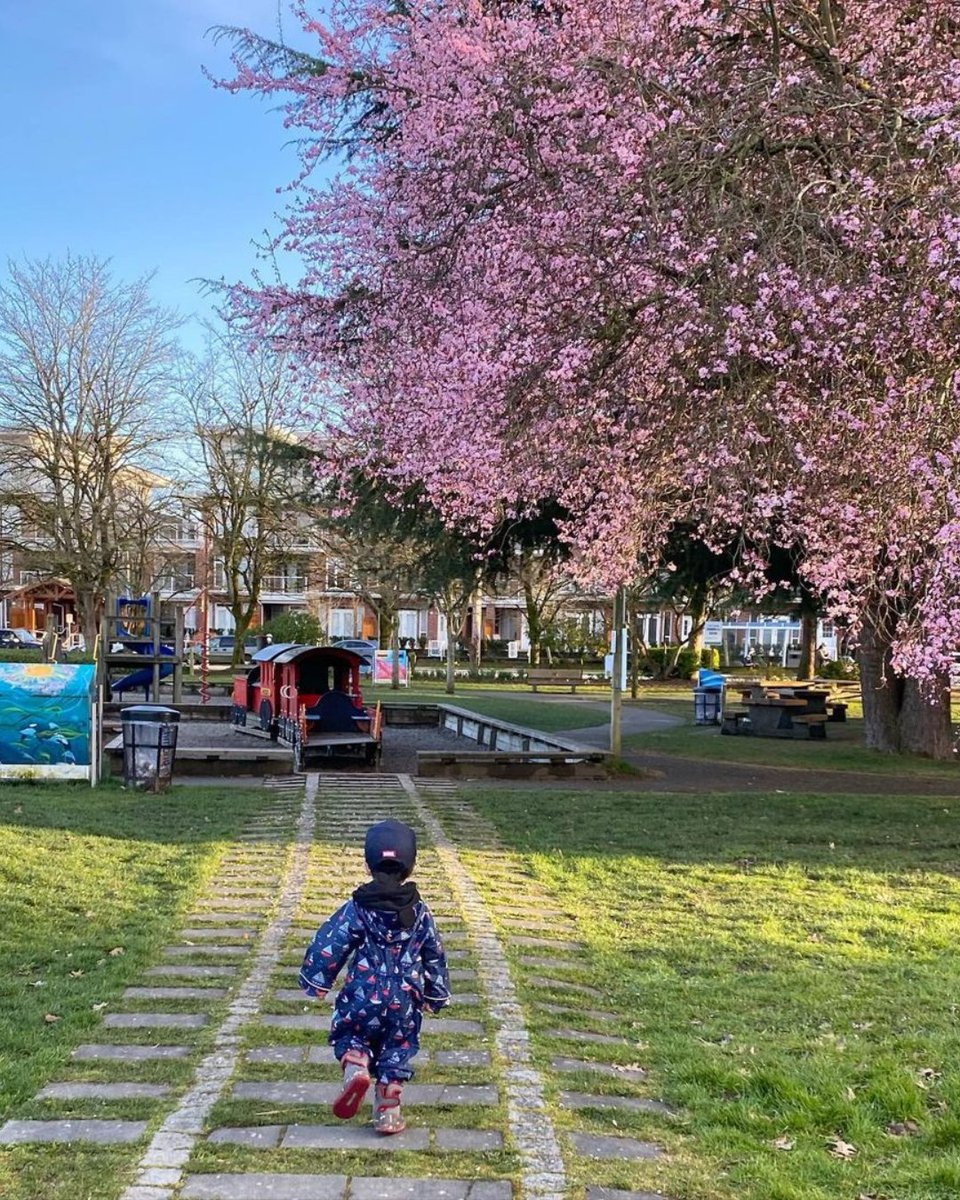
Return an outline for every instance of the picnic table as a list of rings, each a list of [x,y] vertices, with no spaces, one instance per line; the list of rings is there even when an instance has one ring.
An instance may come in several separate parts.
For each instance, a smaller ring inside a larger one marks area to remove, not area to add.
[[[845,716],[846,705],[829,705],[832,710],[828,712],[829,691],[815,686],[782,684],[754,684],[740,691],[745,706],[743,710],[727,713],[721,732],[771,737],[823,739],[826,735],[825,724],[832,719],[842,720]]]

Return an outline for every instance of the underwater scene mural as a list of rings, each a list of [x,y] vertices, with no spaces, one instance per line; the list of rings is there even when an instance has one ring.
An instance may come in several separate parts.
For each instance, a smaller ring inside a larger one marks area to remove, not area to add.
[[[32,663],[0,663],[0,779],[48,778],[53,779],[89,779],[91,771],[91,742],[95,668],[93,664]]]

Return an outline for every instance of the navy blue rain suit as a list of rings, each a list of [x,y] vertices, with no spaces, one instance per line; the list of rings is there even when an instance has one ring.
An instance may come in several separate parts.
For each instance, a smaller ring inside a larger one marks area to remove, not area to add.
[[[408,1081],[415,1074],[410,1064],[418,1050],[423,1007],[436,1012],[450,999],[449,978],[444,950],[432,914],[424,901],[416,900],[412,926],[404,928],[398,913],[364,908],[352,898],[319,928],[306,954],[298,981],[307,994],[315,996],[329,990],[348,957],[353,956],[337,1000],[329,1040],[339,1060],[350,1048],[370,1055],[371,1072],[379,1081]]]

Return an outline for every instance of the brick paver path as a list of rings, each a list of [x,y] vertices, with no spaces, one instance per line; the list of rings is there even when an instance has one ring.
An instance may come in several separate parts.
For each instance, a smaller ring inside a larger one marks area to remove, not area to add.
[[[550,1115],[554,1104],[582,1126],[579,1113],[614,1109],[669,1119],[671,1110],[654,1098],[636,1095],[646,1076],[640,1067],[620,1065],[631,1047],[583,977],[582,949],[573,919],[533,887],[532,878],[506,866],[493,900],[466,868],[458,847],[496,847],[496,835],[447,782],[360,773],[310,775],[277,787],[272,810],[249,824],[146,980],[130,980],[120,1011],[104,1014],[101,1039],[76,1047],[73,1064],[82,1077],[53,1081],[37,1097],[50,1119],[9,1121],[0,1131],[0,1145],[40,1142],[140,1143],[136,1169],[122,1200],[572,1200],[641,1200],[654,1194],[571,1184],[566,1165],[586,1160],[656,1161],[662,1152],[657,1143],[578,1128],[559,1133]],[[355,1122],[336,1122],[329,1110],[339,1071],[325,1039],[330,1013],[294,988],[298,963],[316,924],[345,899],[363,876],[362,839],[368,824],[393,815],[417,827],[421,848],[417,879],[437,917],[451,961],[455,1002],[438,1017],[426,1019],[417,1080],[404,1092],[409,1129],[397,1138],[376,1138],[364,1113]],[[547,1014],[546,1037],[570,1045],[570,1057],[537,1055],[517,980],[535,991],[537,1013]],[[163,1061],[193,1072],[176,1086],[137,1077]],[[81,1075],[86,1068],[110,1072],[110,1082],[88,1082]],[[394,1153],[405,1154],[399,1174],[388,1168]],[[621,1097],[611,1079],[628,1086]]]

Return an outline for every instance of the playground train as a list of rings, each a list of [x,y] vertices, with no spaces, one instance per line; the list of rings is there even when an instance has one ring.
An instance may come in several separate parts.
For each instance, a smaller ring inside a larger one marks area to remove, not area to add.
[[[365,706],[360,686],[360,668],[363,660],[354,652],[338,647],[318,647],[291,643],[270,645],[252,655],[253,668],[235,678],[233,690],[233,723],[236,731],[260,736],[291,747],[296,771],[325,758],[344,755],[361,758],[371,766],[379,760],[382,744],[382,714],[379,702],[371,713]]]

